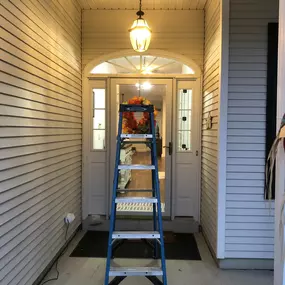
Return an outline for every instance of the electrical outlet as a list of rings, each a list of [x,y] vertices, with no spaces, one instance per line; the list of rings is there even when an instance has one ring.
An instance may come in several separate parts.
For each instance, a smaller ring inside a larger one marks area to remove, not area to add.
[[[64,219],[65,224],[71,224],[75,219],[75,215],[72,213],[68,213]]]
[[[100,215],[91,215],[91,218],[92,222],[95,221],[97,221],[101,219]]]

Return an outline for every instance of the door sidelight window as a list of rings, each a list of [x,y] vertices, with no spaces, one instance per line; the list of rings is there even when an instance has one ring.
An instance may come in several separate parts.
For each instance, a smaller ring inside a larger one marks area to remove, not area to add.
[[[192,89],[179,89],[178,92],[178,96],[177,113],[178,117],[177,124],[177,139],[178,137],[177,150],[180,151],[191,151],[191,126],[192,104]]]
[[[96,150],[104,150],[106,146],[106,102],[105,89],[93,89],[93,149]]]

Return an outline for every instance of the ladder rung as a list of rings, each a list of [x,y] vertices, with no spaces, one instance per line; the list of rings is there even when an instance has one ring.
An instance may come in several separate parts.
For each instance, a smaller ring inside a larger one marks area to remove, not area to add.
[[[149,197],[120,197],[115,199],[115,203],[157,203],[157,198]]]
[[[131,268],[127,267],[111,267],[109,272],[109,276],[161,276],[163,275],[163,271],[158,267],[135,267]]]
[[[117,192],[152,192],[155,190],[149,189],[117,189]]]
[[[153,138],[152,134],[121,134],[121,138],[129,138],[142,139]]]
[[[148,231],[150,232],[144,231],[114,231],[112,237],[114,239],[159,239],[160,237],[160,236],[159,232],[153,231]]]
[[[120,170],[151,170],[155,169],[155,166],[153,165],[145,165],[135,164],[131,165],[125,164],[121,164],[123,165],[119,165],[118,168]]]

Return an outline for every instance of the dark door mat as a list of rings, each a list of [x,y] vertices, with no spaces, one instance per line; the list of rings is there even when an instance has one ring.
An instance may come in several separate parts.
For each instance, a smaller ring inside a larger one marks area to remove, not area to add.
[[[194,235],[192,234],[165,232],[164,238],[165,244],[166,259],[179,260],[201,260],[201,258]],[[73,257],[77,257],[102,258],[106,257],[107,252],[108,232],[94,231],[88,231],[80,241],[76,247],[73,251],[70,256]],[[153,250],[148,245],[141,241],[133,240],[127,240],[115,251],[115,257],[120,258],[153,258]]]

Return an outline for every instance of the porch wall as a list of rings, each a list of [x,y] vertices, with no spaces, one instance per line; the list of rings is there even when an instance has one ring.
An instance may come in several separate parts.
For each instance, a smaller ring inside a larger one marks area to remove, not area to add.
[[[193,60],[202,68],[203,62],[204,26],[204,10],[195,10],[191,11],[187,10],[174,11],[162,10],[145,10],[145,18],[153,31],[152,38],[150,46],[150,50],[163,50],[183,55],[188,57]],[[95,58],[114,52],[122,51],[131,49],[128,29],[136,18],[136,10],[83,10],[83,19],[82,26],[83,32],[82,36],[83,46],[83,55],[82,53],[83,66]]]
[[[274,203],[271,204],[271,212],[269,203],[264,200],[265,139],[266,86],[267,58],[267,26],[269,22],[277,22],[278,16],[278,1],[256,0],[230,0],[230,39],[228,117],[227,169],[226,218],[226,233],[225,258],[274,258]]]
[[[212,250],[217,254],[217,209],[218,175],[217,171],[218,159],[218,141],[219,103],[220,81],[220,67],[221,53],[220,46],[221,42],[220,21],[220,0],[207,1],[205,8],[205,31],[204,64],[203,97],[203,109],[202,146],[202,185],[201,208],[201,223],[204,234]],[[207,120],[209,113],[212,118],[212,128],[207,130]]]
[[[64,244],[65,230],[63,219],[67,212],[74,212],[77,218],[68,231],[68,238],[81,223],[81,11],[76,0],[44,1],[26,0],[24,1],[13,0],[9,1],[1,1],[0,10],[0,48],[0,114],[0,214],[1,218],[0,229],[0,285],[31,285],[51,261]]]

